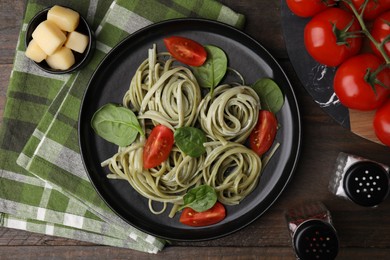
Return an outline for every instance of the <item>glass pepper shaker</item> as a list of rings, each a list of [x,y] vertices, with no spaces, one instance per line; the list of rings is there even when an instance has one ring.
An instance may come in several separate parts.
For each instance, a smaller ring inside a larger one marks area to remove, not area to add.
[[[333,227],[330,213],[322,203],[318,202],[312,202],[287,210],[285,216],[292,241],[292,245],[295,251],[297,258],[303,260],[320,259],[335,259],[338,253],[339,247],[339,240],[335,228]]]
[[[361,157],[342,152],[337,156],[335,167],[329,183],[329,188],[330,192],[341,198],[348,199],[359,205],[367,207],[376,207],[389,196],[390,186],[389,166]]]

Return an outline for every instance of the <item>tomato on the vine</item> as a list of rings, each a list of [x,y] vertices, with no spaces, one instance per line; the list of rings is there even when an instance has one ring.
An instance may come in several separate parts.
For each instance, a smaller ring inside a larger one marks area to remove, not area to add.
[[[168,50],[173,57],[179,61],[185,64],[192,66],[201,66],[206,60],[207,56],[207,52],[203,46],[197,42],[193,40],[184,37],[176,36],[172,36],[167,38],[164,38],[164,42]]]
[[[390,146],[390,99],[388,99],[388,101],[376,111],[374,118],[373,124],[375,133],[379,140],[384,144],[388,146]]]
[[[369,0],[363,14],[363,18],[366,20],[372,20],[374,19],[383,12],[390,10],[390,0]],[[352,0],[352,3],[358,12],[360,13],[362,9],[363,5],[366,0]],[[349,10],[350,6],[344,2],[343,3]]]
[[[339,8],[328,8],[328,9],[314,16],[309,23],[305,26],[304,35],[304,40],[305,46],[309,54],[319,63],[329,66],[337,66],[347,59],[357,54],[360,50],[362,43],[362,37],[355,37],[357,32],[361,30],[360,25],[352,14]]]
[[[382,43],[386,38],[390,37],[390,11],[386,11],[388,12],[383,13],[375,19],[374,23],[371,30],[371,34],[376,41],[380,43]],[[383,57],[371,40],[370,43],[371,48],[375,54],[379,57],[384,58]],[[390,40],[383,45],[385,51],[390,58]]]
[[[376,79],[386,86],[390,86],[390,70],[388,69],[381,70],[376,76],[375,73],[378,68],[383,62],[376,55],[369,53],[354,56],[346,61],[338,68],[334,77],[334,90],[340,101],[343,105],[349,108],[359,110],[372,110],[381,106],[385,100],[389,97],[390,89],[377,84]]]
[[[197,212],[191,208],[185,208],[182,213],[179,220],[181,223],[186,225],[193,226],[197,227],[206,226],[218,223],[224,219],[226,215],[226,211],[224,206],[220,202],[216,202],[216,204],[211,208],[203,212]]]
[[[145,144],[143,152],[143,167],[146,169],[152,168],[158,166],[168,158],[173,146],[174,142],[174,134],[172,130],[167,127],[163,125],[156,125],[152,130]]]
[[[277,129],[277,124],[278,126],[277,120],[275,116],[272,112],[265,110],[261,110],[259,113],[258,121],[255,127],[252,131],[250,135],[249,140],[250,148],[254,151],[260,156],[267,152],[272,145],[274,141],[276,135]]]
[[[332,6],[336,5],[334,0],[286,0],[286,2],[289,8],[292,12],[298,16],[303,17],[310,17],[322,11],[331,6]]]

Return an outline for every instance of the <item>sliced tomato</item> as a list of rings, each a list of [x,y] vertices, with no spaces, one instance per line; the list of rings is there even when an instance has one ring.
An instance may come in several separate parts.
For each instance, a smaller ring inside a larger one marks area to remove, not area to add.
[[[174,142],[174,135],[172,130],[167,127],[163,125],[158,125],[154,127],[145,144],[143,152],[143,167],[146,169],[152,168],[158,166],[168,158],[173,146]]]
[[[267,152],[272,145],[274,141],[276,135],[277,129],[277,120],[275,116],[272,112],[265,110],[261,110],[259,113],[258,121],[255,127],[252,131],[249,138],[250,144],[250,148],[254,151],[260,156]]]
[[[172,56],[177,60],[187,65],[194,66],[201,66],[206,60],[207,56],[207,52],[203,46],[197,42],[193,40],[187,38],[176,36],[172,36],[164,39],[165,45]]]
[[[180,217],[179,221],[183,224],[190,226],[198,227],[212,225],[217,223],[224,219],[226,216],[226,211],[224,206],[220,202],[216,202],[216,204],[211,208],[203,212],[197,212],[191,208],[185,208],[182,213]]]

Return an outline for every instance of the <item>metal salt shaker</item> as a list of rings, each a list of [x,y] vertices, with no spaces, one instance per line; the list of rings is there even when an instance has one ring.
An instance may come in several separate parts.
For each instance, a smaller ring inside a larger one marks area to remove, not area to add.
[[[342,198],[350,200],[359,205],[367,207],[376,207],[389,196],[390,186],[389,166],[361,157],[342,152],[337,156],[334,172],[330,179],[329,186],[330,192]]]
[[[295,208],[287,210],[285,214],[286,221],[289,229],[293,247],[295,251],[297,258],[303,260],[320,259],[326,259],[328,260],[335,259],[339,250],[339,240],[335,228],[333,227],[330,213],[322,203],[318,202],[310,202]]]

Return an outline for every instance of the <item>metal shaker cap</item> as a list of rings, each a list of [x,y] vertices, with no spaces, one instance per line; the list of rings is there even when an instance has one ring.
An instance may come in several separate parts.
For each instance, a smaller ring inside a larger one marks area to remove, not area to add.
[[[297,229],[294,235],[293,240],[294,247],[296,251],[297,257],[302,260],[311,260],[316,259],[320,260],[324,259],[328,260],[335,259],[338,253],[339,249],[339,240],[336,231],[331,224],[321,220],[314,219],[303,222]]]
[[[347,196],[353,201],[358,204],[362,206],[371,207],[375,206],[381,203],[388,195],[389,191],[390,179],[388,174],[384,168],[380,165],[374,162],[368,161],[361,161],[363,162],[358,162],[352,165],[347,171],[344,178],[343,187],[345,191]]]

